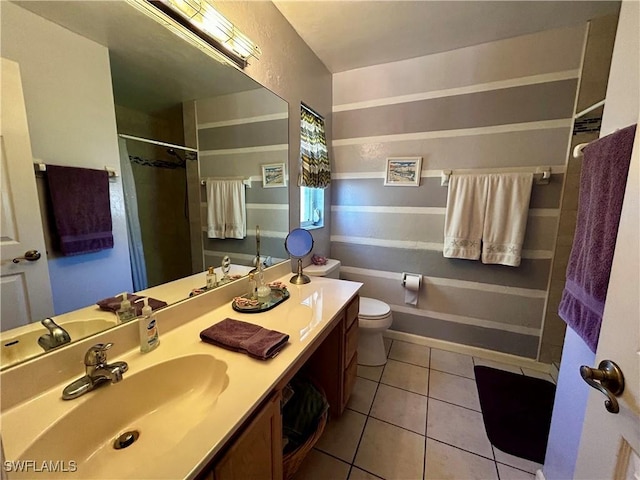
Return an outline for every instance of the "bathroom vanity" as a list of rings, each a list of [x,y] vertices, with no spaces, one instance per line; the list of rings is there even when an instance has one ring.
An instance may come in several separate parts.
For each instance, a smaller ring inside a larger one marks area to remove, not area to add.
[[[62,348],[58,351],[2,372],[2,439],[7,461],[20,459],[76,461],[78,478],[188,478],[207,479],[282,478],[282,424],[280,405],[283,388],[297,372],[306,372],[325,390],[332,416],[339,416],[346,406],[356,377],[357,362],[358,294],[360,283],[315,277],[308,285],[292,285],[288,283],[291,273],[287,265],[267,270],[267,281],[278,280],[288,285],[290,298],[273,309],[260,314],[244,314],[232,310],[231,299],[244,292],[248,279],[244,279],[157,312],[161,346],[150,353],[140,354],[137,345],[137,325],[126,325]],[[233,318],[289,334],[289,343],[274,359],[262,361],[199,341],[199,332],[225,318]],[[83,356],[88,348],[98,342],[114,342],[108,361],[126,361],[129,367],[121,382],[104,386],[71,401],[62,401],[61,394],[63,387],[83,374]],[[131,430],[139,430],[139,438],[127,448],[117,450],[111,447],[118,436]],[[48,478],[65,477],[64,473],[52,471]],[[24,478],[23,474],[9,472],[9,478]]]
[[[304,353],[287,371],[260,407],[256,409],[250,417],[209,465],[198,474],[197,478],[205,480],[242,480],[250,478],[271,479],[281,479],[283,474],[282,421],[281,410],[282,390],[292,377],[301,371],[315,380],[322,388],[328,400],[330,415],[335,418],[342,414],[350,397],[357,373],[357,355],[358,313],[359,297],[355,295],[326,326],[322,334],[312,342]]]

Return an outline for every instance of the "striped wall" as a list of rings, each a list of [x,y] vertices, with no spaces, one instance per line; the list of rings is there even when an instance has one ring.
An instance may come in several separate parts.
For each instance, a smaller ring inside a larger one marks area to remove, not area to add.
[[[289,230],[289,207],[288,188],[262,188],[262,165],[273,163],[288,163],[288,106],[286,102],[265,88],[196,101],[197,135],[198,140],[200,177],[241,177],[250,179],[252,185],[246,188],[247,237],[243,239],[208,239],[206,232],[207,217],[206,190],[202,185],[200,211],[205,266],[219,265],[224,255],[229,255],[233,264],[251,265],[256,253],[256,225],[260,226],[260,252],[263,257],[270,256],[276,261],[288,258],[284,246],[284,240]]]
[[[585,30],[583,26],[549,31],[413,59],[338,73],[333,76],[333,156],[331,256],[342,261],[342,278],[364,282],[361,294],[389,302],[394,313],[394,330],[536,358],[541,336],[551,267],[556,241],[558,220]],[[552,167],[551,184],[533,187],[521,267],[516,268],[442,257],[447,188],[439,186],[442,169],[465,173],[501,171],[535,171],[540,167]],[[395,156],[419,156],[423,157],[420,187],[384,187],[386,158]],[[400,280],[402,272],[420,273],[424,278],[417,307],[404,303],[404,292]]]

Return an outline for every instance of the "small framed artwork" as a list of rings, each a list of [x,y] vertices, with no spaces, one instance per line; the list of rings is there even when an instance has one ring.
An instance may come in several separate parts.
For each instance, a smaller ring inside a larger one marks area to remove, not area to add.
[[[262,165],[263,188],[267,188],[286,187],[285,163],[277,163],[275,164],[268,164]]]
[[[420,182],[421,168],[422,157],[395,157],[393,158],[387,158],[386,171],[384,186],[419,186]]]

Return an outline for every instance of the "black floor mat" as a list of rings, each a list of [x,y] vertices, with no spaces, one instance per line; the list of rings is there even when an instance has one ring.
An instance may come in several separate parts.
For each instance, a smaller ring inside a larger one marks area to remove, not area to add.
[[[555,385],[551,382],[484,366],[474,367],[481,409],[488,438],[495,447],[507,453],[542,464],[544,461],[555,394]]]

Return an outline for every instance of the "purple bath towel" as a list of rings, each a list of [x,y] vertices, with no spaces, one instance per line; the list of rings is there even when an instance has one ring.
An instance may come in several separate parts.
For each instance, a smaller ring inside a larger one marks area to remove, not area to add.
[[[611,269],[636,127],[632,125],[591,143],[583,150],[584,155],[581,175],[577,224],[566,274],[566,282],[559,308],[559,315],[585,342],[594,353],[596,351]]]
[[[116,312],[120,309],[123,299],[121,294],[120,296],[106,298],[95,303],[103,310]],[[134,308],[137,316],[141,316],[144,305],[144,297],[128,293],[127,297],[131,304]],[[147,297],[149,306],[151,307],[153,311],[167,306],[167,302],[155,299],[151,297]]]
[[[97,170],[51,165],[47,165],[47,178],[57,236],[56,240],[63,255],[68,256],[89,253],[113,247],[112,222],[110,205],[108,171],[102,170]]]
[[[273,330],[266,329],[257,325],[227,318],[220,322],[200,332],[200,338],[205,342],[235,351],[245,352],[251,356],[259,359],[264,360],[275,357],[286,344],[290,336]]]

